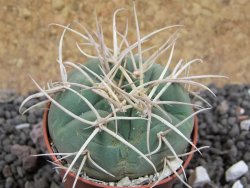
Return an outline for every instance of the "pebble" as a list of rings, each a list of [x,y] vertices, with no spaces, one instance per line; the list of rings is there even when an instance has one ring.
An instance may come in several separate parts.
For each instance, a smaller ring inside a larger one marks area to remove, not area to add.
[[[23,169],[27,171],[27,172],[31,172],[35,170],[37,167],[37,156],[31,156],[37,154],[35,149],[29,146],[24,145],[24,146],[17,144],[16,144],[12,146],[11,149],[12,154],[16,155],[18,158],[22,160],[22,163]]]
[[[6,179],[5,188],[13,188],[15,183],[13,178],[11,177],[9,177]]]
[[[228,120],[228,124],[234,126],[235,125],[237,121],[236,117],[229,117]]]
[[[5,119],[4,118],[0,118],[0,125],[3,125],[5,123]]]
[[[2,171],[3,176],[6,177],[11,177],[12,175],[11,167],[9,165],[5,165]]]
[[[132,183],[136,185],[147,185],[149,182],[149,178],[141,177],[135,180],[132,180]]]
[[[217,108],[219,113],[222,114],[224,114],[228,111],[229,107],[228,102],[225,100],[223,100]]]
[[[234,124],[229,132],[229,135],[232,137],[230,138],[234,138],[237,137],[240,133],[240,129],[238,125],[236,124]]]
[[[25,188],[34,188],[34,182],[28,181],[26,181],[25,186]]]
[[[245,120],[240,123],[241,130],[244,130],[249,131],[250,129],[250,119],[246,120]]]
[[[33,114],[29,114],[28,118],[27,119],[28,123],[33,124],[35,124],[37,121],[37,119],[35,115]]]
[[[14,127],[17,129],[17,130],[27,128],[31,127],[30,126],[30,124],[28,123],[22,123],[24,124],[19,124]]]
[[[7,163],[9,163],[13,162],[16,158],[16,156],[12,154],[7,154],[7,156],[6,154],[4,158]]]
[[[229,149],[229,154],[231,158],[236,158],[238,151],[237,147],[234,145],[233,144],[230,150]]]
[[[232,186],[232,188],[243,188],[243,186],[240,181],[241,180],[237,180]]]
[[[237,148],[241,149],[241,150],[245,148],[245,146],[246,146],[244,141],[238,141],[236,147],[237,145]]]
[[[37,188],[48,188],[49,186],[49,185],[46,179],[42,177],[43,178],[39,178],[38,180],[35,179],[34,187]]]
[[[109,186],[115,186],[115,183],[113,182],[109,182]]]
[[[0,173],[4,168],[4,167],[6,164],[6,162],[2,160],[0,160]]]
[[[3,109],[4,108],[0,108],[0,117],[3,119],[2,117],[6,114],[5,113]]]
[[[16,145],[12,145],[11,148],[11,153],[15,155],[20,158],[24,158],[25,157],[30,156],[30,154],[36,154],[34,148],[30,147],[30,146],[15,144]]]
[[[245,153],[243,159],[245,160],[243,161],[250,162],[250,151]]]
[[[124,178],[119,181],[118,181],[117,185],[118,187],[121,186],[129,186],[131,183],[130,179],[128,177],[124,177]]]
[[[43,136],[42,123],[39,123],[37,124],[33,126],[32,125],[32,129],[30,133],[30,137],[34,144],[38,147],[43,151],[46,151],[46,147],[43,139]]]
[[[242,160],[238,162],[233,165],[228,169],[227,168],[226,175],[226,180],[227,182],[238,179],[240,177],[248,172],[248,167],[246,163]]]
[[[192,174],[190,176],[188,181],[191,186],[195,188],[196,187],[204,187],[205,185],[210,183],[211,181],[206,169],[202,166],[198,166],[200,167],[196,167]]]
[[[19,165],[17,168],[17,172],[19,177],[23,177],[24,175],[23,167],[22,169]]]
[[[23,158],[22,162],[24,170],[26,170],[28,172],[33,172],[35,169],[36,171],[37,165],[36,166],[37,162],[37,157],[35,156],[28,156],[24,158]]]
[[[50,188],[60,188],[60,186],[54,182],[52,181],[51,185],[50,183]]]

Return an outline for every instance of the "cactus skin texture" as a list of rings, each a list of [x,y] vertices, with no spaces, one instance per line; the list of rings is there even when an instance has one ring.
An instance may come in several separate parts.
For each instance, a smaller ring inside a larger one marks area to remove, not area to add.
[[[153,168],[142,158],[136,153],[125,145],[102,130],[93,139],[88,145],[87,148],[93,160],[100,166],[116,176],[112,177],[99,170],[87,160],[83,170],[90,177],[105,181],[115,181],[127,176],[130,178],[136,178],[150,174],[154,174]],[[67,153],[72,152],[77,152],[92,132],[94,128],[85,129],[89,126],[71,117],[58,108],[52,102],[49,112],[48,120],[49,132],[52,139],[58,151]],[[139,120],[118,120],[118,135],[120,135],[144,154],[148,153],[146,140],[147,124],[147,120],[141,119]],[[63,106],[72,112],[87,120],[94,121],[97,117],[80,97],[68,90],[66,90],[55,95],[55,100]],[[81,94],[91,102],[103,118],[112,112],[111,108],[107,101],[100,96],[94,93],[90,90],[82,90],[78,87],[70,86]],[[192,106],[174,104],[172,105],[164,105],[160,106],[168,113],[172,120],[171,123],[175,125],[193,113]],[[172,83],[159,100],[162,101],[177,101],[190,103],[190,99],[188,94],[180,84]],[[184,153],[189,143],[174,131],[170,131],[165,137],[172,146],[177,154]],[[167,126],[156,119],[152,117],[150,133],[150,148],[152,152],[158,145],[157,133],[167,130]],[[160,151],[148,158],[154,163],[158,171],[163,168],[163,159],[167,156],[173,156],[173,154],[166,145],[162,144]],[[149,81],[158,79],[163,69],[160,64],[154,64],[148,71],[144,73],[144,83]],[[88,86],[92,86],[84,76],[77,70],[73,70],[68,77],[69,82],[81,83]],[[193,129],[193,118],[191,118],[177,128],[189,139]],[[102,75],[99,65],[99,61],[93,59],[88,61],[84,65],[99,75]],[[119,116],[135,117],[140,115],[137,110],[132,108],[124,112],[118,112]],[[115,121],[111,121],[105,126],[115,132]],[[153,108],[154,113],[169,121],[165,115],[157,109]],[[126,68],[128,71],[133,72],[133,69],[129,59]],[[74,166],[75,170],[79,168],[82,157],[80,157]],[[155,93],[156,94],[166,84],[160,84]],[[74,157],[70,157],[66,159],[68,163],[71,163]],[[119,71],[116,76],[117,83],[119,79]],[[130,86],[124,89],[129,93]]]

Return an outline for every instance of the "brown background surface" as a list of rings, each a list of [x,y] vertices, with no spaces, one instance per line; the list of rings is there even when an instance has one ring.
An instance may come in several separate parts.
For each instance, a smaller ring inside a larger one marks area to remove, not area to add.
[[[95,25],[95,19],[94,14],[95,10],[102,23],[105,32],[106,42],[111,45],[112,43],[112,15],[115,9],[123,7],[127,8],[128,12],[121,13],[118,19],[121,24],[118,24],[118,30],[122,31],[126,18],[128,18],[130,26],[129,35],[130,41],[135,41],[135,33],[132,12],[132,4],[130,0],[86,0],[82,1],[72,0],[0,0],[0,88],[13,88],[23,93],[36,89],[34,85],[30,80],[29,75],[33,77],[42,85],[51,80],[57,81],[58,77],[57,50],[58,42],[62,29],[57,27],[47,27],[51,23],[57,23],[66,25],[72,22],[72,27],[77,28],[75,21],[86,24],[90,29],[94,29]],[[158,28],[169,25],[180,24],[186,26],[181,29],[181,37],[177,43],[173,62],[177,62],[181,58],[188,60],[195,58],[203,58],[205,63],[191,67],[192,74],[206,74],[211,73],[225,75],[231,78],[228,80],[206,80],[207,83],[213,82],[221,86],[226,83],[250,83],[250,76],[249,72],[250,66],[250,0],[156,0],[152,1],[144,0],[137,0],[136,2],[142,36]],[[63,50],[64,54],[64,60],[70,60],[76,62],[84,62],[84,59],[76,49],[75,45],[75,41],[80,40],[67,32]],[[164,42],[169,35],[176,30],[172,29],[159,35],[149,42],[145,47]],[[164,56],[159,62],[164,62]]]

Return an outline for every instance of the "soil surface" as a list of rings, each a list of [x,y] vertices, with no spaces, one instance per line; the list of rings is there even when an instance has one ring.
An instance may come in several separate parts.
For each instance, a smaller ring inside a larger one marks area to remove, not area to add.
[[[91,30],[95,28],[95,18],[94,14],[95,10],[97,15],[102,23],[107,43],[112,47],[112,14],[117,8],[126,7],[128,11],[120,14],[118,17],[119,24],[117,26],[118,30],[123,32],[126,18],[128,18],[130,28],[128,34],[130,40],[135,42],[136,34],[133,20],[132,1],[118,0],[102,1],[104,0],[87,0],[83,1],[71,0],[24,0],[0,0],[0,83],[0,88],[12,88],[22,93],[36,89],[28,75],[32,76],[42,85],[51,80],[58,81],[58,66],[56,62],[58,50],[57,48],[59,39],[62,29],[55,26],[48,28],[49,23],[69,24],[83,33],[83,30],[78,27],[75,21],[86,24]],[[204,59],[205,64],[193,66],[190,71],[195,74],[205,74],[203,73],[222,74],[231,78],[228,80],[220,80],[215,82],[219,85],[226,83],[250,83],[250,75],[247,71],[250,66],[250,1],[246,0],[221,0],[215,1],[205,0],[201,1],[195,0],[191,1],[171,0],[157,0],[151,1],[137,0],[136,4],[142,36],[156,29],[168,25],[181,24],[185,26],[180,30],[181,36],[176,46],[173,63],[182,58],[187,61],[194,58],[200,58]],[[64,55],[62,59],[77,62],[84,62],[85,58],[82,57],[75,46],[75,41],[81,40],[67,32],[63,51]],[[173,29],[160,34],[151,41],[146,43],[145,48],[154,44],[163,43],[171,33],[177,30]],[[159,62],[162,63],[166,62],[164,55]],[[211,79],[206,82],[214,82]]]

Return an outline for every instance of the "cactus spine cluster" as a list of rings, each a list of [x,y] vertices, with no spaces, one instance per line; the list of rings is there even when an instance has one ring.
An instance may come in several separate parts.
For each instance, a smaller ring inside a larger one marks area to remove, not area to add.
[[[40,91],[28,97],[23,103],[21,109],[28,100],[45,95],[48,99],[34,106],[51,102],[48,119],[49,133],[58,151],[57,155],[68,162],[65,178],[70,171],[75,171],[77,177],[84,172],[90,177],[103,181],[115,181],[127,176],[131,178],[136,178],[158,172],[168,165],[171,158],[179,159],[181,154],[186,153],[187,144],[193,145],[190,139],[194,122],[193,118],[197,113],[209,109],[190,103],[189,92],[183,87],[192,85],[201,87],[210,91],[207,87],[195,81],[196,78],[215,77],[211,75],[189,76],[185,74],[192,64],[202,61],[197,59],[186,62],[180,60],[172,71],[169,70],[177,37],[176,32],[155,52],[148,58],[143,57],[144,51],[141,46],[149,39],[159,32],[181,26],[175,25],[156,30],[144,37],[140,36],[139,26],[135,6],[134,10],[137,41],[131,45],[127,40],[128,26],[123,34],[117,31],[116,24],[116,16],[122,9],[115,11],[113,19],[113,50],[105,45],[102,27],[97,20],[97,30],[93,35],[83,26],[85,35],[69,27],[56,24],[64,29],[60,40],[58,61],[61,74],[61,81],[48,84],[48,88],[44,89],[39,86],[36,81],[32,79],[35,84]],[[63,39],[66,31],[73,32],[84,40],[86,45],[90,46],[96,51],[96,55],[89,54],[82,49],[80,44],[76,43],[81,53],[89,59],[86,63],[80,64],[62,60],[62,49]],[[164,66],[156,63],[159,56],[168,50],[171,52]],[[74,69],[71,73],[67,73],[65,65]]]

